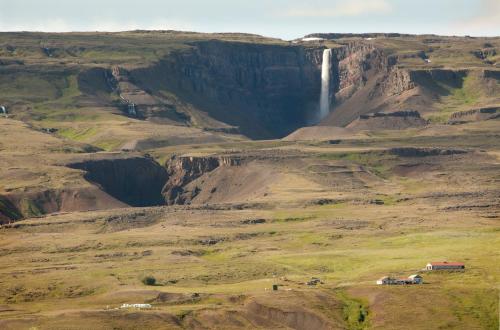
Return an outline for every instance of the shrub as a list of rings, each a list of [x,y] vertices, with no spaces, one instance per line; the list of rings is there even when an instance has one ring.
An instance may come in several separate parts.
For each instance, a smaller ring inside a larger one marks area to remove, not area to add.
[[[151,276],[146,276],[142,279],[142,283],[146,285],[150,285],[151,286],[156,284],[156,280],[155,277]]]

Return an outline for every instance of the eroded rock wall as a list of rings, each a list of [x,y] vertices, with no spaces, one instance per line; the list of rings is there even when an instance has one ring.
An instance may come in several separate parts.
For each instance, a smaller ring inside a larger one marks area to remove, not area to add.
[[[243,134],[255,138],[266,138],[281,137],[310,122],[317,111],[320,89],[321,48],[306,48],[301,46],[287,45],[256,44],[218,41],[195,42],[188,50],[176,51],[152,67],[137,69],[130,72],[131,76],[135,83],[144,89],[152,91],[168,90],[216,119],[238,127]]]
[[[99,186],[104,191],[115,198],[131,206],[146,206],[163,205],[164,201],[161,193],[164,185],[168,177],[167,170],[150,158],[140,157],[134,157],[132,158],[91,160],[74,163],[69,165],[71,168],[80,169],[86,172],[84,175],[85,179]]]
[[[233,157],[217,156],[195,157],[190,156],[182,157],[174,156],[166,162],[165,166],[168,174],[168,180],[163,188],[162,193],[167,205],[180,204],[185,204],[190,202],[190,200],[196,197],[196,190],[190,191],[187,195],[184,188],[188,184],[206,173],[210,172],[221,166],[236,166],[241,163],[241,159]]]

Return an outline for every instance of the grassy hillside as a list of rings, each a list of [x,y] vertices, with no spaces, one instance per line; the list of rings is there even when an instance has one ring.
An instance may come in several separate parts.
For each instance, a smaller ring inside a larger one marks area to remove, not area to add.
[[[440,328],[493,329],[498,328],[498,246],[498,162],[497,121],[486,121],[436,129],[378,132],[370,138],[345,139],[337,145],[319,141],[299,142],[245,142],[166,147],[150,151],[158,158],[181,153],[201,156],[214,153],[244,159],[241,165],[222,167],[193,181],[201,190],[190,205],[148,208],[128,208],[96,212],[70,213],[22,221],[2,228],[1,262],[5,273],[1,288],[3,328],[36,327],[64,328],[68,321],[75,325],[92,324],[92,328],[133,327],[139,322],[147,328],[168,327],[196,327],[201,323],[213,328],[268,328],[279,327],[306,328],[316,323],[318,328],[381,329],[436,329]],[[383,275],[402,277],[420,272],[426,284],[415,286],[382,287],[374,284]],[[467,265],[464,272],[422,272],[426,262],[439,260],[462,261]],[[390,150],[409,145],[426,149],[439,146],[440,150],[464,150],[468,153],[414,156]],[[152,309],[117,309],[124,303],[151,303]],[[145,276],[153,276],[157,283],[150,287],[141,282]],[[312,277],[319,277],[323,283],[315,286],[304,285]],[[267,180],[260,181],[251,176],[254,172]],[[412,304],[412,313],[400,313]],[[272,292],[272,284],[279,284],[278,292]],[[126,326],[120,319],[129,320]]]
[[[6,104],[9,114],[0,116],[0,329],[159,329],[498,329],[500,262],[499,216],[500,144],[498,66],[499,38],[463,38],[428,36],[340,36],[324,42],[285,41],[244,34],[204,34],[168,31],[134,31],[118,33],[0,33],[0,105]],[[373,124],[375,117],[366,116],[366,124],[351,127],[307,126],[283,139],[253,141],[239,133],[236,123],[245,121],[247,131],[261,138],[276,124],[282,133],[310,122],[301,109],[314,110],[319,84],[322,47],[333,47],[338,60],[335,97],[345,101],[332,107],[336,125],[372,111],[419,110],[416,125],[396,126],[401,117],[383,117],[384,125]],[[423,285],[379,286],[374,282],[382,276],[406,277],[414,273],[424,276]],[[465,262],[465,271],[426,272],[422,269],[429,261]],[[456,122],[448,122],[454,113],[483,108],[494,109],[456,117]],[[152,306],[122,308],[122,304],[148,304]],[[130,102],[136,104],[137,114],[129,113]],[[129,205],[159,205],[133,208]],[[307,285],[315,277],[320,282]]]

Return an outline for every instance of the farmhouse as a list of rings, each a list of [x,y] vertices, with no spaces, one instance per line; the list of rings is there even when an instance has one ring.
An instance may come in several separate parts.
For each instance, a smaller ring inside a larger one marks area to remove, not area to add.
[[[446,262],[432,262],[427,264],[425,269],[428,270],[446,270],[461,269],[465,269],[465,265],[463,263],[455,262],[448,262],[444,261]]]

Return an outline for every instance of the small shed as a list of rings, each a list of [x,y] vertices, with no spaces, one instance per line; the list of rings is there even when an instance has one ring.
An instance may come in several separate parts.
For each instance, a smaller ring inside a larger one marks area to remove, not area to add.
[[[414,284],[421,284],[423,283],[423,279],[422,276],[421,276],[417,274],[413,274],[415,275],[411,275],[408,277],[413,283]]]

